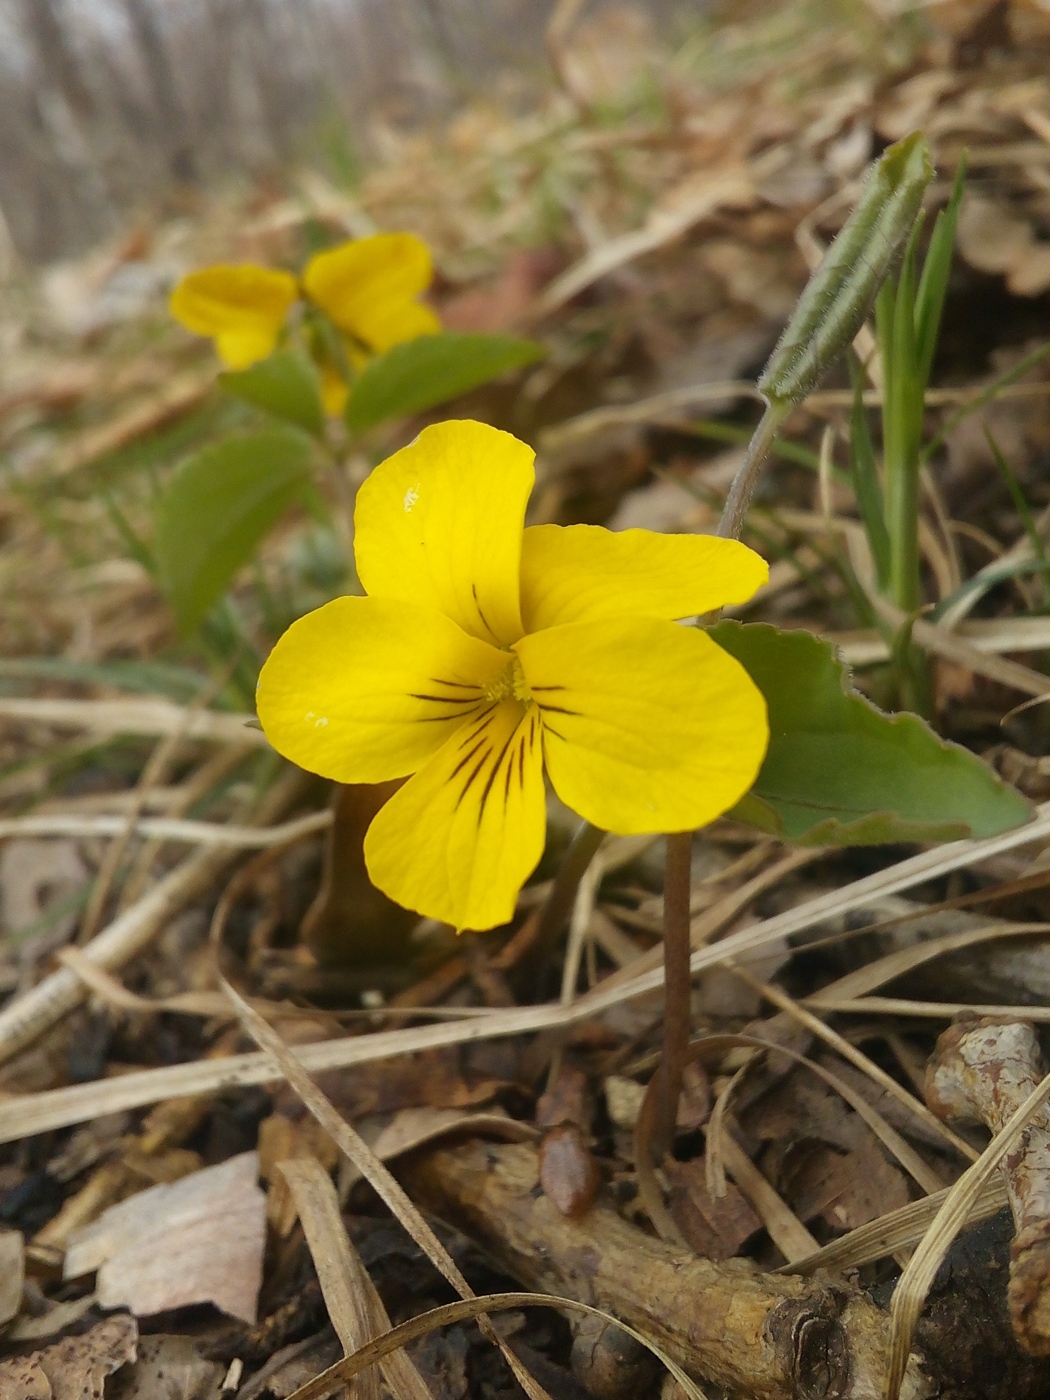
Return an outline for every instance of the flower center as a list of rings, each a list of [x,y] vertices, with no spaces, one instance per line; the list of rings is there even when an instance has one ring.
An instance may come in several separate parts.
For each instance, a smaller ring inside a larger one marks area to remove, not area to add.
[[[509,660],[502,673],[485,691],[485,698],[490,701],[497,702],[510,698],[526,705],[533,700],[519,659],[515,654]]]

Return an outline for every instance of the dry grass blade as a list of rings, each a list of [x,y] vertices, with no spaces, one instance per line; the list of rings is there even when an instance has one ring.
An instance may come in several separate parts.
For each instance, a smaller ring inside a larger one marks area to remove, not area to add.
[[[690,944],[695,949],[699,949],[741,914],[747,907],[768,890],[775,887],[789,874],[821,858],[825,852],[818,848],[793,851],[726,894],[693,918],[690,925]],[[592,998],[609,994],[617,988],[632,984],[645,972],[657,972],[658,980],[652,986],[663,985],[663,949],[661,945],[638,957],[627,967],[604,979],[599,990],[589,994]],[[728,947],[732,940],[727,937],[718,947]],[[690,966],[694,972],[697,968],[695,952]]]
[[[1050,1007],[998,1004],[964,1003],[952,1003],[875,996],[852,999],[820,999],[819,1010],[864,1015],[910,1016],[922,1019],[949,1020],[963,1013],[984,1017],[1025,1019],[1042,1024],[1050,1024]],[[807,999],[807,1005],[818,1004]]]
[[[143,811],[150,792],[163,782],[181,740],[182,734],[173,734],[164,737],[156,746],[143,768],[136,786],[134,803],[125,816],[102,860],[77,935],[80,942],[85,943],[94,937],[102,917],[109,894],[135,830],[135,826]]]
[[[812,1254],[818,1243],[737,1142],[729,1128],[723,1135],[722,1150],[726,1171],[753,1207],[774,1243],[789,1262]]]
[[[159,930],[186,905],[204,893],[232,859],[232,851],[219,848],[200,851],[175,868],[133,906],[102,930],[82,951],[83,958],[106,972],[119,968],[143,951]],[[11,1058],[81,1003],[88,994],[83,978],[66,966],[53,973],[0,1011],[0,1062]]]
[[[867,1100],[835,1073],[793,1049],[742,1034],[716,1034],[691,1042],[689,1060],[718,1060],[733,1049],[746,1049],[784,1056],[814,1073],[842,1097],[925,1192],[938,1192],[940,1182],[921,1157]],[[635,1158],[639,1195],[661,1238],[682,1244],[681,1233],[665,1205],[654,1173],[648,1148],[649,1123],[652,1116],[651,1097],[647,1090],[637,1122],[635,1136]],[[747,1064],[738,1069],[718,1098],[707,1127],[707,1190],[714,1197],[724,1194],[724,1154],[731,1138],[725,1122],[732,1093],[751,1066]],[[803,1226],[796,1232],[789,1222],[784,1227],[784,1243],[769,1231],[787,1258],[802,1260],[815,1256],[801,1249]],[[757,1212],[762,1215],[760,1200],[751,1200]],[[778,1229],[783,1218],[774,1209]],[[750,1194],[738,1178],[734,1177],[746,1194]],[[769,1204],[758,1188],[762,1203]]]
[[[805,1000],[808,1006],[824,1007],[828,998],[849,1002],[855,997],[864,994],[945,953],[957,951],[975,944],[1011,936],[1038,933],[1050,933],[1050,925],[1038,922],[1028,923],[1002,921],[976,928],[969,928],[931,938],[910,947],[899,949],[856,970],[829,984]]]
[[[921,1240],[947,1198],[950,1188],[944,1188],[855,1229],[824,1246],[814,1254],[781,1267],[777,1272],[809,1274],[822,1270],[838,1273],[876,1261],[916,1244]],[[985,1180],[966,1217],[967,1224],[987,1219],[1008,1204],[1006,1187],[997,1173]]]
[[[463,1299],[472,1299],[474,1294],[458,1267],[429,1225],[385,1166],[312,1081],[300,1062],[266,1021],[220,976],[221,986],[233,1005],[244,1028],[275,1063],[280,1073],[344,1154],[362,1174],[421,1249]],[[530,1400],[551,1400],[547,1394],[522,1365],[504,1340],[497,1335],[479,1308],[479,1325],[486,1338],[498,1346]]]
[[[1037,616],[980,620],[962,623],[953,631],[971,646],[982,652],[1034,651],[1050,646],[1050,617]],[[873,630],[867,629],[841,633],[822,632],[823,639],[835,645],[843,660],[853,665],[867,665],[889,659],[890,651],[885,639]]]
[[[188,903],[203,894],[234,859],[235,848],[219,847],[200,851],[175,868],[150,891],[110,923],[83,950],[83,956],[93,965],[112,972],[140,954],[165,924]],[[82,978],[68,968],[60,968],[0,1011],[0,1062],[12,1057],[81,1003],[88,993]],[[286,809],[302,791],[302,774],[290,771],[269,790],[256,811],[260,827]]]
[[[967,1142],[952,1131],[923,1103],[848,1041],[778,988],[753,977],[744,969],[734,965],[733,969],[750,987],[831,1046],[847,1060],[861,1070],[875,1083],[898,1099],[901,1104],[963,1155],[972,1161],[977,1155]]]
[[[736,1070],[717,1097],[706,1128],[705,1181],[707,1192],[713,1198],[721,1198],[727,1193],[724,1153],[724,1145],[730,1133],[726,1124],[730,1102],[736,1089],[745,1078],[752,1058]]]
[[[594,409],[545,429],[541,435],[541,450],[554,451],[569,446],[610,428],[650,423],[686,407],[729,398],[750,398],[760,401],[761,397],[753,381],[730,380],[706,383],[670,390],[627,404]]]
[[[726,205],[753,198],[754,183],[770,176],[792,157],[787,147],[775,147],[754,161],[750,169],[744,164],[725,170],[708,172],[702,182],[695,182],[692,196],[674,207],[653,209],[642,228],[609,239],[585,255],[580,261],[553,280],[538,299],[535,308],[538,315],[549,314],[603,277],[632,261],[667,244]]]
[[[206,991],[178,993],[168,997],[152,999],[143,997],[130,991],[116,978],[89,960],[82,949],[67,946],[56,954],[57,960],[76,974],[88,988],[107,1004],[118,1010],[138,1014],[156,1014],[162,1012],[170,1012],[224,1019],[230,1019],[232,1014],[227,999],[218,991]]]
[[[272,1082],[277,1077],[269,1056],[251,1053],[131,1073],[101,1082],[44,1091],[0,1103],[0,1143],[171,1097]],[[880,897],[898,893],[924,881],[1050,835],[1050,802],[1039,807],[1033,823],[993,838],[960,841],[934,848],[748,927],[694,953],[690,964],[694,972],[743,956],[828,919],[837,918]],[[469,1016],[449,1023],[390,1031],[297,1047],[296,1058],[309,1071],[346,1067],[423,1049],[545,1030],[574,1023],[662,986],[663,970],[658,967],[611,987],[617,973],[564,1009],[558,1005],[529,1006]],[[0,1027],[8,1014],[0,1011]]]
[[[315,1158],[284,1161],[278,1165],[290,1188],[320,1283],[328,1314],[347,1356],[390,1329],[390,1319],[375,1287],[346,1233],[335,1189],[327,1172]],[[428,1387],[404,1350],[394,1351],[378,1363],[389,1390],[400,1400],[433,1400]],[[366,1371],[358,1380],[358,1400],[379,1400],[380,1392],[377,1376]]]
[[[543,1293],[516,1292],[486,1295],[437,1307],[400,1325],[344,1360],[337,1363],[291,1394],[287,1400],[321,1400],[369,1366],[396,1349],[439,1328],[472,1318],[480,1318],[485,1313],[511,1310],[523,1307],[539,1306],[586,1315],[612,1324],[636,1340],[655,1356],[674,1378],[690,1400],[706,1400],[704,1393],[669,1356],[637,1330],[602,1310],[576,1300]]]
[[[164,841],[245,849],[259,849],[288,842],[328,828],[332,821],[332,814],[326,810],[306,815],[288,823],[266,828],[165,817],[134,817],[130,819],[124,816],[50,813],[0,820],[0,839],[35,836],[66,836],[79,837],[122,836],[127,829],[133,834]]]
[[[887,1400],[898,1400],[916,1324],[930,1286],[952,1242],[967,1220],[987,1181],[1002,1160],[1020,1140],[1032,1116],[1050,1096],[1050,1077],[1048,1073],[1018,1108],[980,1156],[949,1190],[941,1207],[897,1283],[890,1308],[890,1348],[887,1385]]]
[[[569,1006],[574,999],[584,946],[589,931],[599,886],[604,873],[600,847],[586,870],[577,889],[570,922],[568,940],[565,953],[559,1001],[562,1006]]]
[[[228,742],[268,749],[269,744],[261,730],[254,728],[254,716],[193,709],[162,700],[124,700],[106,701],[48,698],[5,698],[0,698],[0,720],[16,720],[108,735],[122,734],[160,737],[178,735],[187,740]]]
[[[165,814],[172,819],[182,818],[230,776],[255,750],[241,745],[226,745],[212,752],[185,783],[174,790],[172,804]],[[148,880],[149,873],[164,844],[163,838],[146,838],[123,885],[120,897],[120,910],[128,907],[139,897]]]

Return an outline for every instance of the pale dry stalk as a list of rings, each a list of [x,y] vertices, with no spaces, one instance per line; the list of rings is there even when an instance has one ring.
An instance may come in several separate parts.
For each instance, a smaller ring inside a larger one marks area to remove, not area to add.
[[[599,1199],[581,1222],[567,1221],[535,1186],[539,1170],[536,1150],[524,1145],[501,1146],[475,1141],[416,1155],[404,1161],[398,1172],[416,1201],[477,1240],[507,1272],[539,1290],[593,1304],[636,1328],[691,1374],[753,1400],[813,1400],[834,1395],[841,1400],[879,1400],[885,1379],[887,1321],[884,1313],[853,1287],[763,1273],[747,1260],[711,1261],[654,1238],[624,1220],[610,1202]],[[902,1393],[913,1400],[928,1392],[914,1357]]]
[[[997,1135],[1046,1074],[1033,1025],[1021,1020],[1001,1021],[964,1014],[940,1036],[927,1069],[926,1094],[930,1107],[942,1117],[982,1123]],[[1016,1225],[1012,1243],[1008,1297],[1011,1319],[1018,1341],[1033,1355],[1050,1355],[1050,1108],[1045,1103],[1033,1116],[1016,1147],[1006,1155],[999,1167]]]
[[[84,958],[105,971],[116,971],[144,951],[153,939],[184,907],[207,891],[238,856],[237,849],[228,847],[205,848],[174,868],[134,905],[116,918],[81,950]],[[84,1001],[90,992],[84,981],[73,969],[63,966],[0,1011],[0,1064],[20,1052]],[[274,784],[260,804],[254,819],[258,825],[264,825],[285,810],[302,790],[302,775],[295,771]]]

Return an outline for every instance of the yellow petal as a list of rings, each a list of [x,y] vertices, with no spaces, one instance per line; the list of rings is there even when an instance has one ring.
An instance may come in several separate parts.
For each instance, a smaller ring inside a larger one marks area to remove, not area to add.
[[[184,326],[195,333],[214,337],[218,351],[226,364],[235,369],[244,368],[272,352],[285,319],[298,294],[297,279],[285,272],[251,264],[213,266],[188,274],[175,286],[170,299],[171,314]]]
[[[768,567],[758,554],[740,543],[707,535],[667,535],[640,529],[615,532],[592,525],[542,525],[525,529],[521,565],[522,615],[528,633],[573,622],[628,616],[674,619],[698,615],[723,605],[745,602],[768,578]]]
[[[506,669],[507,655],[467,635],[440,613],[391,600],[342,596],[298,620],[281,636],[261,670],[257,694],[258,717],[269,740],[279,752],[303,768],[339,782],[377,782],[411,773],[441,748],[448,738],[489,704],[483,694]]]
[[[539,724],[537,710],[507,699],[491,708],[446,742],[443,748],[390,799],[370,825],[364,844],[365,861],[373,882],[398,903],[459,929],[487,929],[511,920],[518,892],[542,855],[545,831],[545,804]]]
[[[345,243],[339,247],[316,255],[307,265],[302,278],[308,295],[340,328],[380,353],[396,344],[441,330],[435,312],[416,303],[415,298],[429,287],[433,274],[430,252],[423,240],[409,233],[386,233]]]
[[[345,408],[349,392],[347,383],[337,369],[328,362],[320,366],[320,389],[323,407],[326,414],[335,417],[341,416]]]
[[[549,777],[561,800],[596,826],[621,834],[690,830],[708,823],[732,806],[752,786],[767,748],[768,728],[764,698],[742,666],[697,629],[655,619],[629,618],[563,626],[525,636],[515,645],[527,683],[543,717],[545,758]]]
[[[376,467],[359,491],[355,511],[355,553],[358,575],[369,595],[397,598],[440,610],[473,635],[501,646],[515,641],[523,633],[519,604],[520,553],[525,506],[534,480],[533,451],[511,435],[478,422],[454,420],[426,427],[413,442]]]

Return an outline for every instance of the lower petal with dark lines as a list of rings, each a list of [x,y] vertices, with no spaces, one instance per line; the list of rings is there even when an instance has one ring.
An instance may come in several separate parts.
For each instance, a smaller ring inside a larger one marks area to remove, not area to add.
[[[363,850],[372,881],[399,904],[462,929],[485,930],[512,918],[518,892],[539,861],[544,845],[546,817],[539,715],[535,706],[508,699],[490,705],[467,723],[390,799],[370,825]]]

